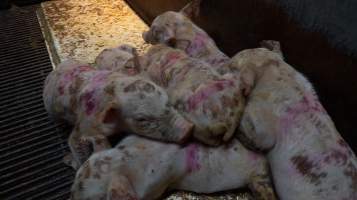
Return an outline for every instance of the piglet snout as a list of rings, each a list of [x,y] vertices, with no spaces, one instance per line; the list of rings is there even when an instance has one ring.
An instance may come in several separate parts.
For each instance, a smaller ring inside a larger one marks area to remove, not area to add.
[[[149,31],[146,31],[142,33],[142,37],[146,43],[150,43],[150,40],[149,35],[150,35]]]
[[[222,136],[226,134],[227,130],[226,126],[223,124],[219,124],[217,125],[213,125],[209,127],[209,130],[212,135],[217,136]]]

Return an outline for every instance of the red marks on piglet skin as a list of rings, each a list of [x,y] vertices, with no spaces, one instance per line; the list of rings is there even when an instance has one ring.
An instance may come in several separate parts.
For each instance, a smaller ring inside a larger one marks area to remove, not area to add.
[[[85,111],[87,115],[90,115],[94,113],[96,105],[95,94],[95,90],[93,90],[88,92],[87,92],[82,95],[80,99],[81,102],[84,103]]]
[[[163,71],[167,68],[171,66],[176,62],[182,57],[182,54],[179,52],[170,52],[166,55],[165,59],[163,59],[160,65],[161,66],[162,66],[161,72],[162,71]]]
[[[198,106],[207,99],[209,98],[216,93],[221,91],[228,87],[232,87],[234,86],[234,82],[230,80],[217,80],[219,81],[215,81],[209,84],[204,87],[197,89],[194,94],[189,97],[187,102],[188,104],[188,111],[192,111],[196,109],[197,109]]]
[[[287,110],[289,113],[297,115],[298,114],[306,112],[315,112],[319,113],[321,112],[325,112],[324,108],[322,106],[318,100],[316,95],[310,93],[306,93],[303,97],[300,102],[299,102],[295,105],[288,108]]]
[[[191,144],[186,147],[186,168],[187,172],[191,173],[192,172],[199,170],[201,168],[201,164],[200,166],[199,161],[198,148],[197,144]]]
[[[66,89],[68,85],[73,82],[76,77],[81,73],[87,71],[95,70],[90,66],[79,66],[67,72],[61,77],[58,89],[60,95],[64,95],[65,91],[65,87]]]
[[[99,93],[104,90],[101,88],[105,85],[108,75],[112,72],[108,71],[99,71],[93,76],[91,80],[87,86],[88,88],[80,98],[80,102],[84,104],[86,114],[89,115],[93,114],[95,112],[97,105],[99,102],[100,97]]]
[[[296,121],[295,123],[296,118],[302,115],[307,115],[307,113],[312,113],[316,114],[321,113],[325,113],[325,111],[321,104],[319,102],[316,95],[310,93],[306,93],[300,101],[290,106],[286,109],[286,113],[280,119],[281,128],[280,132],[284,133],[288,133],[292,128],[292,127],[296,125]]]
[[[195,36],[195,37],[191,43],[187,48],[185,51],[187,52],[187,54],[191,56],[191,57],[200,52],[205,46],[209,39],[210,38],[206,35],[202,33],[197,33]]]

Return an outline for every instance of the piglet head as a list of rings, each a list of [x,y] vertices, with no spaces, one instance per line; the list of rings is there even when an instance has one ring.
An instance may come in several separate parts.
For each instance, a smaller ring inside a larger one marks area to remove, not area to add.
[[[144,32],[142,37],[147,43],[155,45],[156,44],[165,44],[169,46],[175,46],[176,41],[175,39],[173,30],[170,30],[169,27],[157,26],[153,25],[150,29],[149,31]]]
[[[149,31],[143,33],[143,38],[147,43],[154,44],[159,44],[157,43],[164,44],[174,47],[176,44],[176,32],[177,26],[178,26],[188,20],[185,16],[177,12],[169,11],[168,11],[156,17],[151,26]]]
[[[116,71],[129,75],[135,75],[139,73],[140,71],[140,63],[138,58],[138,54],[135,47],[133,47],[130,45],[125,44],[117,47],[118,48],[105,49],[98,55],[95,61],[99,69],[113,70]]]
[[[113,149],[112,150],[104,151],[94,154],[83,164],[77,172],[74,182],[71,189],[71,200],[90,200],[107,199],[114,200],[118,199],[129,200],[137,200],[138,198],[136,194],[133,186],[130,181],[125,175],[125,170],[119,170],[114,173],[111,168],[113,167],[113,158],[121,157],[125,156],[119,150]],[[114,164],[120,165],[120,163],[116,163]]]
[[[175,110],[168,102],[168,96],[164,90],[152,82],[136,77],[127,77],[120,80],[125,83],[122,87],[118,87],[116,94],[121,94],[116,97],[120,102],[119,110],[118,107],[108,108],[107,117],[103,118],[106,123],[111,123],[112,120],[120,123],[119,127],[122,131],[137,134],[151,138],[171,142],[182,143],[190,136],[194,125],[188,121]]]

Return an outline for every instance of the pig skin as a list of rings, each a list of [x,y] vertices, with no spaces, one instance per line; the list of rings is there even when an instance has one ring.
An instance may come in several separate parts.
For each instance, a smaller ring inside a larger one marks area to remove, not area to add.
[[[83,64],[73,60],[69,60],[60,64],[57,69],[51,72],[48,76],[45,82],[44,91],[43,95],[45,107],[49,114],[56,118],[63,119],[74,125],[74,128],[70,136],[69,141],[70,148],[73,155],[72,165],[75,169],[86,160],[91,153],[91,145],[94,152],[109,148],[107,136],[124,132],[134,133],[161,140],[180,143],[185,141],[190,135],[193,125],[182,117],[179,113],[168,104],[168,98],[165,91],[152,82],[137,76],[128,76],[121,73],[104,70],[96,70],[87,64]]]
[[[357,162],[356,157],[350,148],[337,131],[333,122],[321,104],[311,84],[305,77],[285,62],[280,54],[263,48],[245,50],[234,56],[229,64],[231,68],[237,68],[240,72],[242,86],[249,92],[247,102],[240,125],[240,132],[238,136],[245,145],[265,152],[270,166],[277,195],[283,200],[299,200],[303,199],[316,200],[357,200]],[[270,41],[268,47],[274,47],[274,42]]]
[[[217,145],[223,141],[228,141],[233,135],[239,123],[241,114],[244,108],[245,100],[242,95],[239,85],[239,81],[230,74],[220,75],[211,68],[209,64],[198,59],[191,58],[182,51],[178,49],[174,49],[165,45],[160,44],[151,47],[146,54],[141,57],[141,62],[147,76],[157,84],[166,89],[171,104],[187,119],[192,122],[195,126],[193,133],[194,137],[207,144],[212,145]]]
[[[134,200],[142,199],[147,200],[160,198],[166,191],[175,189],[182,190],[191,191],[199,193],[209,193],[239,188],[246,186],[252,190],[254,196],[258,199],[271,200],[276,199],[269,177],[267,163],[263,156],[254,153],[246,149],[235,139],[229,143],[216,148],[209,147],[196,143],[191,143],[183,147],[175,144],[163,143],[139,137],[140,136],[130,135],[119,143],[115,148],[93,154],[81,167],[77,172],[71,191],[71,200],[95,200],[99,199]]]

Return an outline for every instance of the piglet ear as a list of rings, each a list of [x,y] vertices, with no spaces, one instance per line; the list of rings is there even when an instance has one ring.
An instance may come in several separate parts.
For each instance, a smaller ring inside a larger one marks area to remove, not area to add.
[[[200,10],[200,5],[202,0],[192,0],[192,1],[185,6],[185,7],[180,10],[180,13],[184,15],[190,19],[193,19],[199,16]]]
[[[265,48],[278,54],[283,58],[284,58],[281,48],[281,45],[279,41],[271,40],[264,40],[260,42],[260,45]]]
[[[123,124],[119,107],[117,104],[113,103],[109,103],[103,110],[100,114],[98,118],[100,118],[92,125],[94,126],[96,131],[99,131],[102,135],[106,136],[110,136],[114,134],[114,133],[118,133],[122,131],[124,128]],[[93,145],[94,149],[99,149],[97,150],[105,149],[109,146],[110,146],[108,141],[106,137],[105,140],[101,140],[101,138],[97,137],[98,138],[93,138],[94,140],[92,141]],[[104,146],[97,145],[101,144]],[[96,145],[93,144],[99,143]]]
[[[128,179],[128,178],[123,175],[113,174],[115,175],[111,176],[110,182],[108,188],[107,195],[107,200],[114,200],[133,199],[138,199],[133,187],[132,188],[132,184]]]
[[[150,31],[150,30],[146,31],[145,30],[142,34],[142,37],[145,42],[150,44],[151,43],[151,39],[152,35]]]
[[[114,124],[119,121],[120,114],[120,110],[118,105],[114,103],[109,103],[104,110],[101,115],[102,120],[102,123],[107,124]]]
[[[240,87],[244,96],[249,96],[255,84],[255,73],[252,69],[246,68],[240,72]]]

